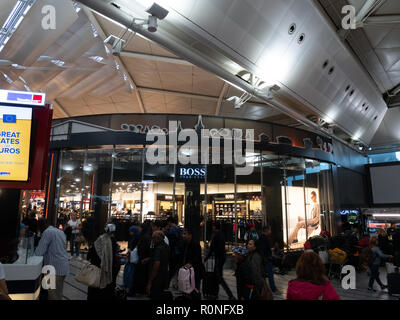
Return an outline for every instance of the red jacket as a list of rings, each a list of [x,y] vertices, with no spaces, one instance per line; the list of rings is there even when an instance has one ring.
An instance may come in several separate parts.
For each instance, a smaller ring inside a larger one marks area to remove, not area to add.
[[[367,237],[365,237],[361,239],[358,242],[358,246],[364,248],[364,247],[368,247],[369,245],[369,238]]]
[[[318,300],[322,297],[322,300],[341,300],[331,284],[330,281],[326,281],[324,285],[317,285],[307,282],[305,282],[294,280],[288,282],[289,284],[287,294],[287,300]]]

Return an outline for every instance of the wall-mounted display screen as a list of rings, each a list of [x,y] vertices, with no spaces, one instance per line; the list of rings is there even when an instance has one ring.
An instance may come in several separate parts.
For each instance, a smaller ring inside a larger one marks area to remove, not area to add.
[[[32,112],[32,108],[14,107],[4,106],[0,105],[0,181],[27,181],[28,177],[30,154],[31,132]]]
[[[400,165],[390,165],[384,166],[370,167],[371,186],[372,190],[373,202],[375,204],[396,204],[400,203],[400,198],[399,194],[400,186]]]

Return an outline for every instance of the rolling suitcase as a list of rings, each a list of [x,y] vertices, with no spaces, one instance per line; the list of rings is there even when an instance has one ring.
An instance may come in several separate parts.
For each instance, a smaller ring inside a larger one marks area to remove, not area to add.
[[[211,256],[207,261],[204,266],[205,271],[202,283],[202,292],[204,297],[212,299],[216,299],[218,297],[219,289],[219,284],[218,279],[214,271],[215,269],[215,257]]]
[[[398,273],[392,273],[387,275],[387,280],[388,290],[390,295],[399,295],[400,293],[400,274]]]
[[[214,272],[206,272],[205,276],[203,280],[202,287],[203,296],[207,298],[214,298],[218,297],[219,289],[219,283],[217,278]]]

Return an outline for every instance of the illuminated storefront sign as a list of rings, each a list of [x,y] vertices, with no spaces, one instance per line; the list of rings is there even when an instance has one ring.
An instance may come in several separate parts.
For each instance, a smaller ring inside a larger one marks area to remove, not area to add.
[[[18,104],[25,105],[40,106],[44,106],[46,98],[45,100],[46,95],[43,93],[21,92],[16,91],[0,90],[0,103]]]
[[[5,181],[28,181],[28,176],[30,153],[31,134],[32,108],[25,108],[2,106],[0,104],[0,180]]]
[[[204,168],[180,168],[179,172],[180,178],[193,179],[202,179],[205,177],[206,171]]]

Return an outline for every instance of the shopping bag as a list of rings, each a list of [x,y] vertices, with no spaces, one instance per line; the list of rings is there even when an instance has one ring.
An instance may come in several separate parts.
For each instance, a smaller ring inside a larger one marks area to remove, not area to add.
[[[75,278],[75,280],[89,287],[100,288],[101,269],[89,263],[84,266],[79,273]]]
[[[323,263],[324,264],[328,264],[329,262],[329,256],[328,251],[324,251],[326,250],[322,251],[318,251],[320,252],[318,253]]]
[[[136,247],[131,253],[130,256],[130,263],[136,264],[140,262],[139,261],[138,251]]]
[[[387,274],[390,274],[395,273],[395,267],[393,263],[390,263],[388,262],[384,265],[386,266],[386,270]]]

